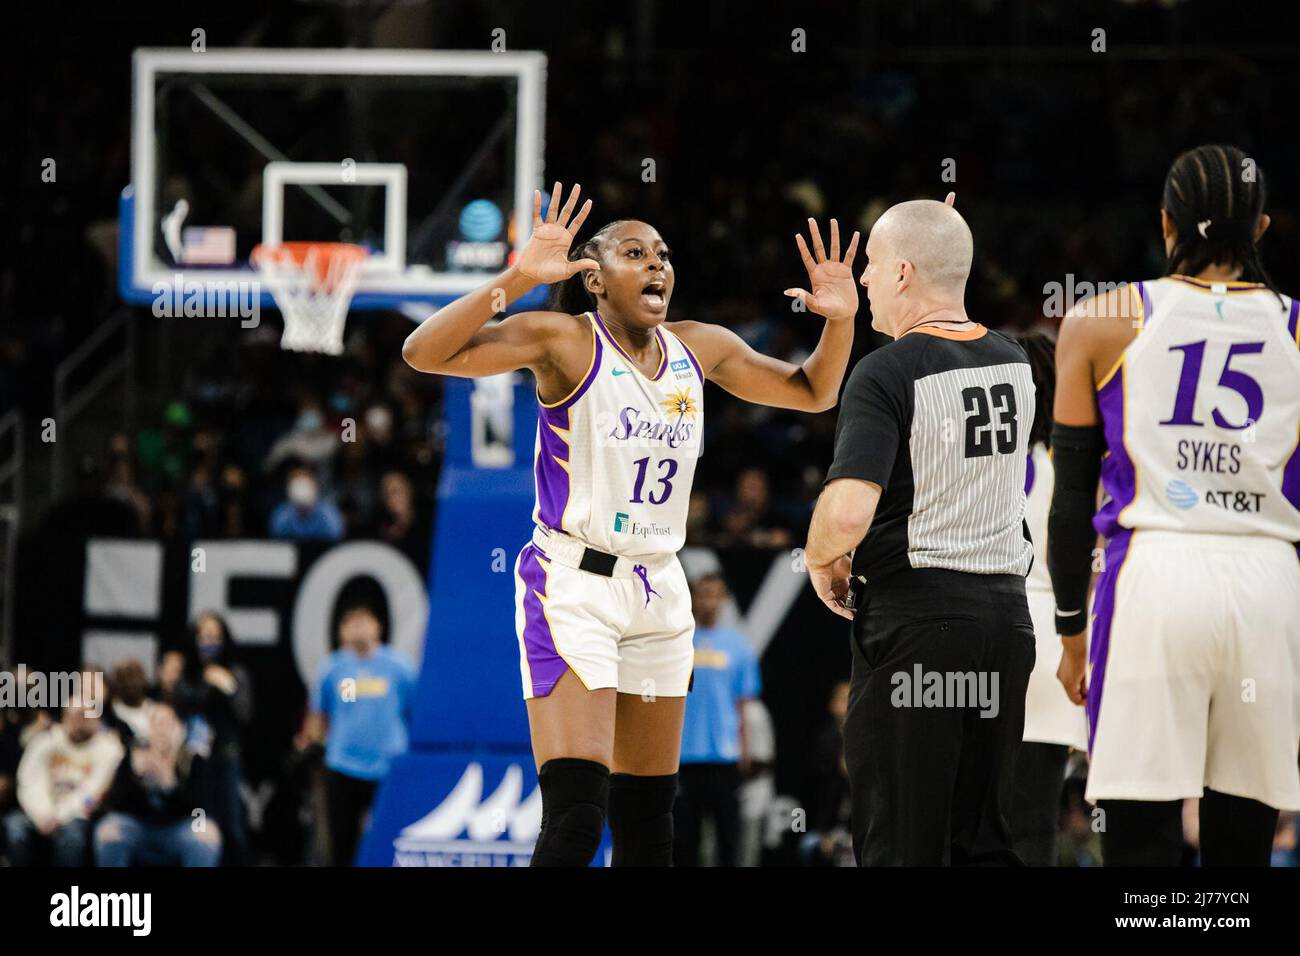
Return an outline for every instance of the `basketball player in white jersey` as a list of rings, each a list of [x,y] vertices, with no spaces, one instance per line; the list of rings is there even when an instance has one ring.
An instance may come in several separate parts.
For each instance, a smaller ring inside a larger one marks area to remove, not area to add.
[[[1046,542],[1049,507],[1054,481],[1050,442],[1055,381],[1055,341],[1040,331],[1017,337],[1028,357],[1035,388],[1035,406],[1027,459],[1025,520],[1034,546],[1034,561],[1024,583],[1038,651],[1026,694],[1023,742],[1016,759],[1015,790],[1009,819],[1016,853],[1027,866],[1055,866],[1060,805],[1070,749],[1085,750],[1088,729],[1083,709],[1073,704],[1063,692],[1056,675],[1061,650],[1054,619],[1055,604],[1047,564]]]
[[[800,366],[759,354],[724,327],[691,321],[665,323],[676,277],[668,247],[655,229],[638,220],[610,223],[570,254],[570,246],[592,207],[589,199],[575,214],[580,188],[575,186],[565,203],[556,183],[545,222],[536,193],[532,236],[510,269],[429,317],[404,343],[403,358],[421,371],[475,378],[528,368],[536,377],[539,416],[536,446],[534,532],[516,564],[516,617],[523,686],[543,803],[542,827],[532,864],[587,866],[609,821],[615,865],[671,865],[673,807],[684,706],[693,664],[693,620],[687,583],[676,556],[684,541],[687,507],[703,429],[703,386],[706,378],[749,402],[814,412],[834,406],[850,353],[857,296],[851,269],[859,238],[855,232],[841,260],[838,224],[832,219],[828,258],[816,224],[810,219],[812,250],[797,236],[812,291],[785,290],[826,320],[818,347]],[[505,306],[539,284],[554,284],[551,310],[519,313],[489,325]]]
[[[1103,852],[1107,865],[1176,865],[1180,859],[1182,799],[1200,797],[1200,852],[1206,865],[1267,865],[1279,809],[1300,810],[1300,573],[1296,545],[1300,538],[1300,354],[1297,343],[1297,301],[1276,292],[1262,267],[1255,244],[1268,227],[1262,171],[1235,147],[1203,146],[1177,157],[1166,178],[1160,217],[1169,265],[1163,278],[1128,285],[1079,305],[1064,322],[1058,346],[1053,454],[1057,473],[1047,545],[1064,649],[1058,674],[1073,700],[1087,700],[1091,757],[1087,796],[1104,810]],[[1084,662],[1084,614],[1093,538],[1089,523],[1099,471],[1106,497],[1094,525],[1107,539],[1105,562],[1094,591],[1088,674]]]

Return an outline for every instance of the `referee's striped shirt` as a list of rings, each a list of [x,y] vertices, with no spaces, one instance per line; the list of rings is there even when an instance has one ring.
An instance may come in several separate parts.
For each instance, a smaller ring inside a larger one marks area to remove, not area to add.
[[[880,484],[882,494],[869,532],[854,553],[853,573],[873,582],[910,568],[941,568],[977,574],[1028,574],[1033,552],[1024,522],[1027,445],[1033,417],[1035,392],[1026,355],[1017,344],[1000,334],[981,326],[961,331],[922,326],[864,357],[851,373],[840,405],[834,461],[826,479],[855,478]]]

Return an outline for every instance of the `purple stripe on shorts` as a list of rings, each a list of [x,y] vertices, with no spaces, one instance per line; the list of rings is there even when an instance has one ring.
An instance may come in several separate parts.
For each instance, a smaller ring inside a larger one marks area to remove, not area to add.
[[[1101,481],[1110,498],[1097,513],[1093,523],[1096,530],[1108,539],[1114,537],[1120,529],[1119,514],[1134,500],[1136,489],[1136,476],[1133,464],[1124,445],[1124,391],[1123,382],[1125,371],[1122,365],[1098,393],[1097,400],[1109,454],[1102,462]]]
[[[1091,668],[1086,705],[1088,724],[1088,749],[1092,751],[1104,686],[1110,639],[1114,616],[1117,579],[1129,550],[1132,530],[1122,529],[1108,543],[1105,555],[1105,567],[1098,580],[1094,601],[1089,653]]]
[[[547,696],[568,667],[558,653],[541,599],[538,595],[547,596],[547,582],[546,569],[539,558],[537,548],[530,543],[522,550],[519,562],[519,575],[525,586],[523,601],[525,621],[523,641],[534,696]]]
[[[1288,332],[1291,339],[1295,342],[1297,335],[1298,316],[1300,318],[1300,299],[1293,299],[1290,309],[1288,319]]]
[[[1035,479],[1035,466],[1033,458],[1032,447],[1026,459],[1026,475],[1024,492],[1027,496],[1031,491],[1033,487]]]

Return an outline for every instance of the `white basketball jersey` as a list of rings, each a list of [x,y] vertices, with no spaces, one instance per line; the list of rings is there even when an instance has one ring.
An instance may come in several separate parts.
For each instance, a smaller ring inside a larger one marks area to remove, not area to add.
[[[1102,466],[1103,486],[1109,497],[1096,518],[1097,530],[1111,538],[1122,529],[1271,536],[1289,542],[1300,541],[1300,355],[1297,345],[1297,301],[1279,297],[1257,283],[1213,282],[1178,276],[1133,284],[1134,303],[1140,306],[1139,331],[1097,393],[1109,453]]]
[[[536,502],[533,519],[542,528],[565,532],[604,552],[625,557],[645,557],[677,552],[684,544],[689,501],[696,463],[702,448],[703,408],[703,375],[696,359],[682,341],[663,325],[655,330],[662,358],[656,374],[647,378],[613,339],[597,312],[587,314],[592,330],[592,358],[588,373],[568,397],[549,406],[540,402],[534,467]]]
[[[1033,545],[1033,563],[1026,579],[1026,588],[1050,593],[1052,588],[1047,566],[1047,552],[1046,548],[1048,516],[1054,483],[1054,472],[1052,460],[1045,446],[1038,442],[1030,447],[1027,462],[1025,489],[1026,498],[1025,519]]]

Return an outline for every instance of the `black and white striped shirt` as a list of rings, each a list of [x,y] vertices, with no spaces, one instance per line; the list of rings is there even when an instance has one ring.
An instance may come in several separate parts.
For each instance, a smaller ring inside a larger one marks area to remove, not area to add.
[[[1024,526],[1026,458],[1036,396],[1026,355],[1015,342],[980,325],[968,332],[923,326],[861,359],[850,376],[842,400],[836,435],[835,457],[826,481],[852,477],[880,484],[882,493],[870,530],[855,552],[852,571],[872,582],[909,568],[941,568],[977,574],[1027,574],[1034,553]]]

